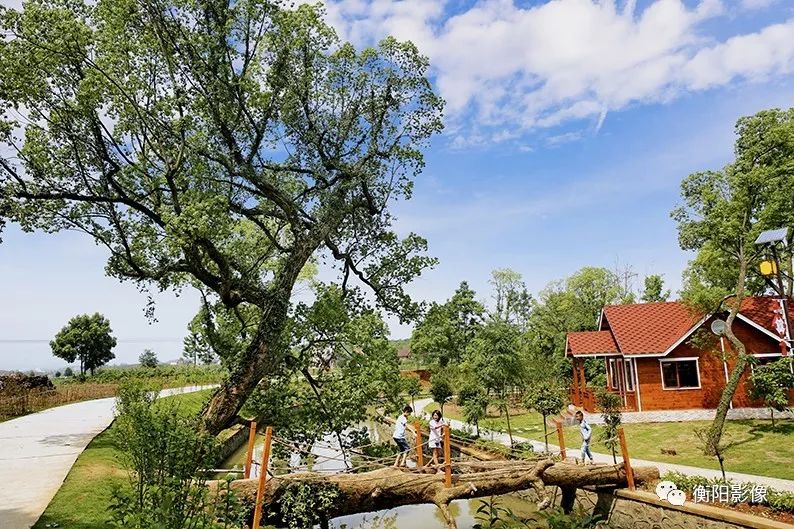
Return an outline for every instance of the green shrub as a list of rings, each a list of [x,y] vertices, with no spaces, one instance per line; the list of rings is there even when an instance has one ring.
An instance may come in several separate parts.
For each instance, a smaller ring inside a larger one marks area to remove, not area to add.
[[[319,524],[326,524],[331,516],[331,511],[340,494],[336,484],[304,482],[295,482],[287,485],[279,503],[282,519],[289,529],[311,529]]]
[[[200,470],[213,467],[217,459],[217,443],[214,437],[201,433],[196,415],[181,412],[176,404],[155,401],[153,387],[133,382],[120,388],[116,406],[119,414],[113,432],[114,442],[122,453],[122,461],[129,470],[130,482],[128,487],[117,488],[113,493],[111,508],[111,521],[114,526],[129,529],[215,529],[240,527],[243,521],[244,510],[228,485],[217,494],[210,494]]]
[[[732,480],[723,480],[720,478],[708,478],[701,476],[694,475],[690,476],[677,472],[667,472],[661,478],[661,480],[670,481],[674,483],[678,489],[682,490],[691,495],[695,489],[699,486],[709,490],[714,486],[725,485],[731,486],[740,485],[743,491],[751,491],[758,486],[756,483],[748,482],[738,483]],[[767,487],[766,490],[766,501],[757,503],[770,508],[776,511],[794,513],[794,492],[780,491]],[[747,498],[746,503],[753,503],[752,498]]]
[[[537,519],[525,519],[517,515],[508,507],[501,505],[499,497],[493,496],[486,500],[480,500],[475,516],[477,523],[473,524],[473,529],[534,529],[545,525],[549,529],[605,529],[609,527],[599,515],[589,514],[583,509],[579,509],[571,513],[566,514],[561,508],[554,508],[538,513],[539,518],[546,522],[542,526]]]
[[[767,490],[767,505],[771,508],[777,511],[790,513],[794,513],[794,492],[782,491],[778,491],[773,489]]]
[[[679,472],[671,471],[664,474],[660,480],[673,482],[677,488],[691,494],[694,489],[699,486],[702,486],[707,488],[713,485],[723,483],[721,479],[710,479],[702,476],[692,475],[687,475]]]

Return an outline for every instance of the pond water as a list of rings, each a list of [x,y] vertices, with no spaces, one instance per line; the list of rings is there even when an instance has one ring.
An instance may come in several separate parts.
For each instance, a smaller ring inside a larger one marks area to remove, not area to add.
[[[433,504],[404,506],[383,511],[351,515],[337,518],[331,521],[331,527],[339,529],[446,529],[446,524],[440,511]],[[476,523],[483,521],[485,515],[477,514],[477,510],[493,501],[501,509],[505,509],[522,518],[532,518],[537,511],[536,504],[523,498],[520,494],[509,494],[490,500],[486,498],[454,501],[450,506],[451,513],[455,516],[458,529],[472,529]],[[336,438],[332,436],[327,436],[312,447],[312,454],[317,457],[317,461],[312,467],[312,471],[327,472],[336,472],[345,469],[345,461],[341,459]],[[247,446],[243,445],[222,464],[221,468],[242,468],[245,462]],[[388,439],[378,424],[367,425],[372,440],[377,442]],[[295,454],[289,462],[281,461],[275,464],[284,468],[302,465],[299,457]],[[255,455],[261,458],[261,452],[264,441],[264,435],[258,435],[255,447]]]
[[[410,505],[373,513],[366,513],[340,517],[332,520],[331,526],[340,529],[448,529],[441,512],[433,505]],[[490,502],[488,498],[455,501],[450,505],[450,511],[455,517],[458,529],[472,529],[475,524],[486,519],[485,515],[478,515],[477,509]],[[518,493],[498,497],[494,500],[500,509],[508,509],[515,515],[523,519],[532,518],[537,511],[537,505],[524,499]]]

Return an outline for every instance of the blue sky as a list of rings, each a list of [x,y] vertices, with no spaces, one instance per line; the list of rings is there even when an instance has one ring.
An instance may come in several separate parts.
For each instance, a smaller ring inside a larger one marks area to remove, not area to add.
[[[735,119],[765,108],[794,106],[794,4],[788,0],[623,1],[561,0],[552,3],[499,0],[433,2],[429,0],[330,0],[327,18],[343,37],[362,47],[387,34],[414,40],[431,59],[433,83],[448,102],[445,133],[435,138],[426,154],[427,168],[417,181],[413,200],[395,205],[399,231],[424,234],[440,264],[423,275],[410,289],[418,299],[444,300],[461,280],[468,280],[484,299],[488,296],[487,281],[492,268],[509,267],[521,272],[532,292],[584,266],[631,265],[638,274],[661,273],[675,291],[688,256],[678,248],[675,227],[668,214],[677,203],[679,180],[693,171],[718,168],[730,160]],[[164,359],[178,358],[186,324],[198,306],[193,292],[157,297],[157,323],[148,323],[142,312],[147,299],[134,288],[103,276],[105,252],[77,234],[50,236],[22,234],[10,226],[0,247],[0,369],[51,368],[61,364],[50,357],[47,341],[73,314],[97,311],[107,314],[120,341],[116,354],[120,361],[134,361],[144,347],[151,347]],[[406,337],[411,329],[393,324],[394,337]]]

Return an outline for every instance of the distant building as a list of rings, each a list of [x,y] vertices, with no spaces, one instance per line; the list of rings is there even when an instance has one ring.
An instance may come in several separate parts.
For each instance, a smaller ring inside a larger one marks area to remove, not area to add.
[[[407,360],[411,355],[410,345],[405,344],[407,345],[402,345],[398,350],[397,354],[399,359],[402,361]]]
[[[700,328],[708,330],[715,319],[724,319],[728,314],[696,314],[681,302],[651,303],[607,306],[602,310],[598,331],[567,333],[566,354],[573,361],[572,403],[589,411],[595,411],[592,389],[586,386],[584,362],[587,358],[603,359],[606,368],[607,390],[621,395],[626,411],[641,411],[683,409],[715,409],[734,364],[731,345],[727,338],[713,335],[716,346],[702,349],[689,342],[692,335]],[[732,329],[758,364],[770,363],[789,353],[784,342],[786,327],[782,317],[781,300],[769,297],[750,297],[745,299]],[[746,372],[741,380],[732,404],[736,407],[762,407],[747,397],[748,377]],[[728,361],[722,361],[722,350],[727,353]],[[789,400],[794,404],[794,391]]]

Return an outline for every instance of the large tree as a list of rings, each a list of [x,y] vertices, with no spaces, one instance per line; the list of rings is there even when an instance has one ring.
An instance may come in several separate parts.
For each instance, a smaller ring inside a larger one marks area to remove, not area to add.
[[[465,349],[482,323],[485,310],[482,304],[476,300],[475,293],[464,280],[459,286],[452,297],[443,304],[434,303],[429,308],[424,316],[414,329],[411,339],[411,354],[418,354],[426,359],[434,366],[445,368],[449,365],[457,365],[462,359]]]
[[[490,284],[493,289],[494,308],[490,311],[492,317],[514,324],[524,329],[530,316],[532,299],[529,293],[520,273],[508,268],[492,270]]]
[[[98,313],[91,315],[86,314],[73,317],[56,335],[50,344],[53,355],[70,363],[79,361],[81,375],[90,370],[91,374],[94,374],[95,369],[104,365],[115,357],[113,350],[117,343],[116,339],[112,334],[109,320]]]
[[[664,280],[662,276],[657,274],[652,274],[644,277],[644,289],[640,300],[647,303],[667,301],[671,293],[670,290],[664,290]]]
[[[511,446],[513,444],[512,429],[510,418],[510,408],[513,404],[512,399],[515,395],[515,391],[521,388],[525,380],[527,369],[520,331],[516,325],[492,317],[487,323],[480,328],[472,341],[468,345],[463,370],[469,380],[473,380],[486,390],[491,397],[490,401],[498,407],[505,414]]]
[[[530,338],[534,348],[550,356],[554,354],[559,358],[563,358],[565,353],[564,349],[566,333],[574,331],[596,330],[601,311],[605,305],[626,302],[629,297],[616,273],[605,268],[597,267],[584,267],[567,278],[550,283],[533,301],[533,306],[528,325]]]
[[[764,291],[762,279],[752,273],[763,254],[754,243],[761,230],[794,225],[794,133],[794,109],[788,111],[770,110],[739,119],[736,126],[735,160],[721,170],[695,173],[684,179],[681,186],[682,204],[671,214],[678,223],[679,241],[682,249],[698,251],[695,260],[685,275],[683,298],[702,312],[711,313],[722,309],[725,303],[729,309],[725,334],[732,346],[736,360],[720,399],[713,423],[704,437],[706,452],[716,456],[722,461],[721,440],[727,412],[740,380],[750,362],[745,346],[733,332],[733,324],[746,295]],[[790,253],[784,260],[783,266],[790,270]],[[788,249],[794,233],[790,232]],[[792,294],[790,281],[787,294]]]
[[[293,287],[302,269],[319,250],[339,266],[344,290],[354,281],[368,285],[382,304],[406,319],[414,308],[401,287],[433,262],[422,254],[426,241],[412,234],[400,240],[391,229],[390,199],[410,196],[412,180],[423,168],[421,149],[429,137],[441,129],[441,103],[426,77],[429,62],[412,45],[389,38],[361,52],[339,41],[316,6],[285,7],[275,0],[186,0],[173,4],[158,0],[75,2],[30,0],[21,12],[2,8],[0,23],[5,36],[0,45],[0,140],[5,154],[0,160],[0,213],[28,231],[82,231],[108,251],[107,274],[160,290],[193,285],[202,291],[211,322],[214,309],[240,317],[245,347],[234,355],[228,378],[203,411],[205,428],[215,433],[231,421],[257,383],[281,369],[290,344],[285,332]]]

